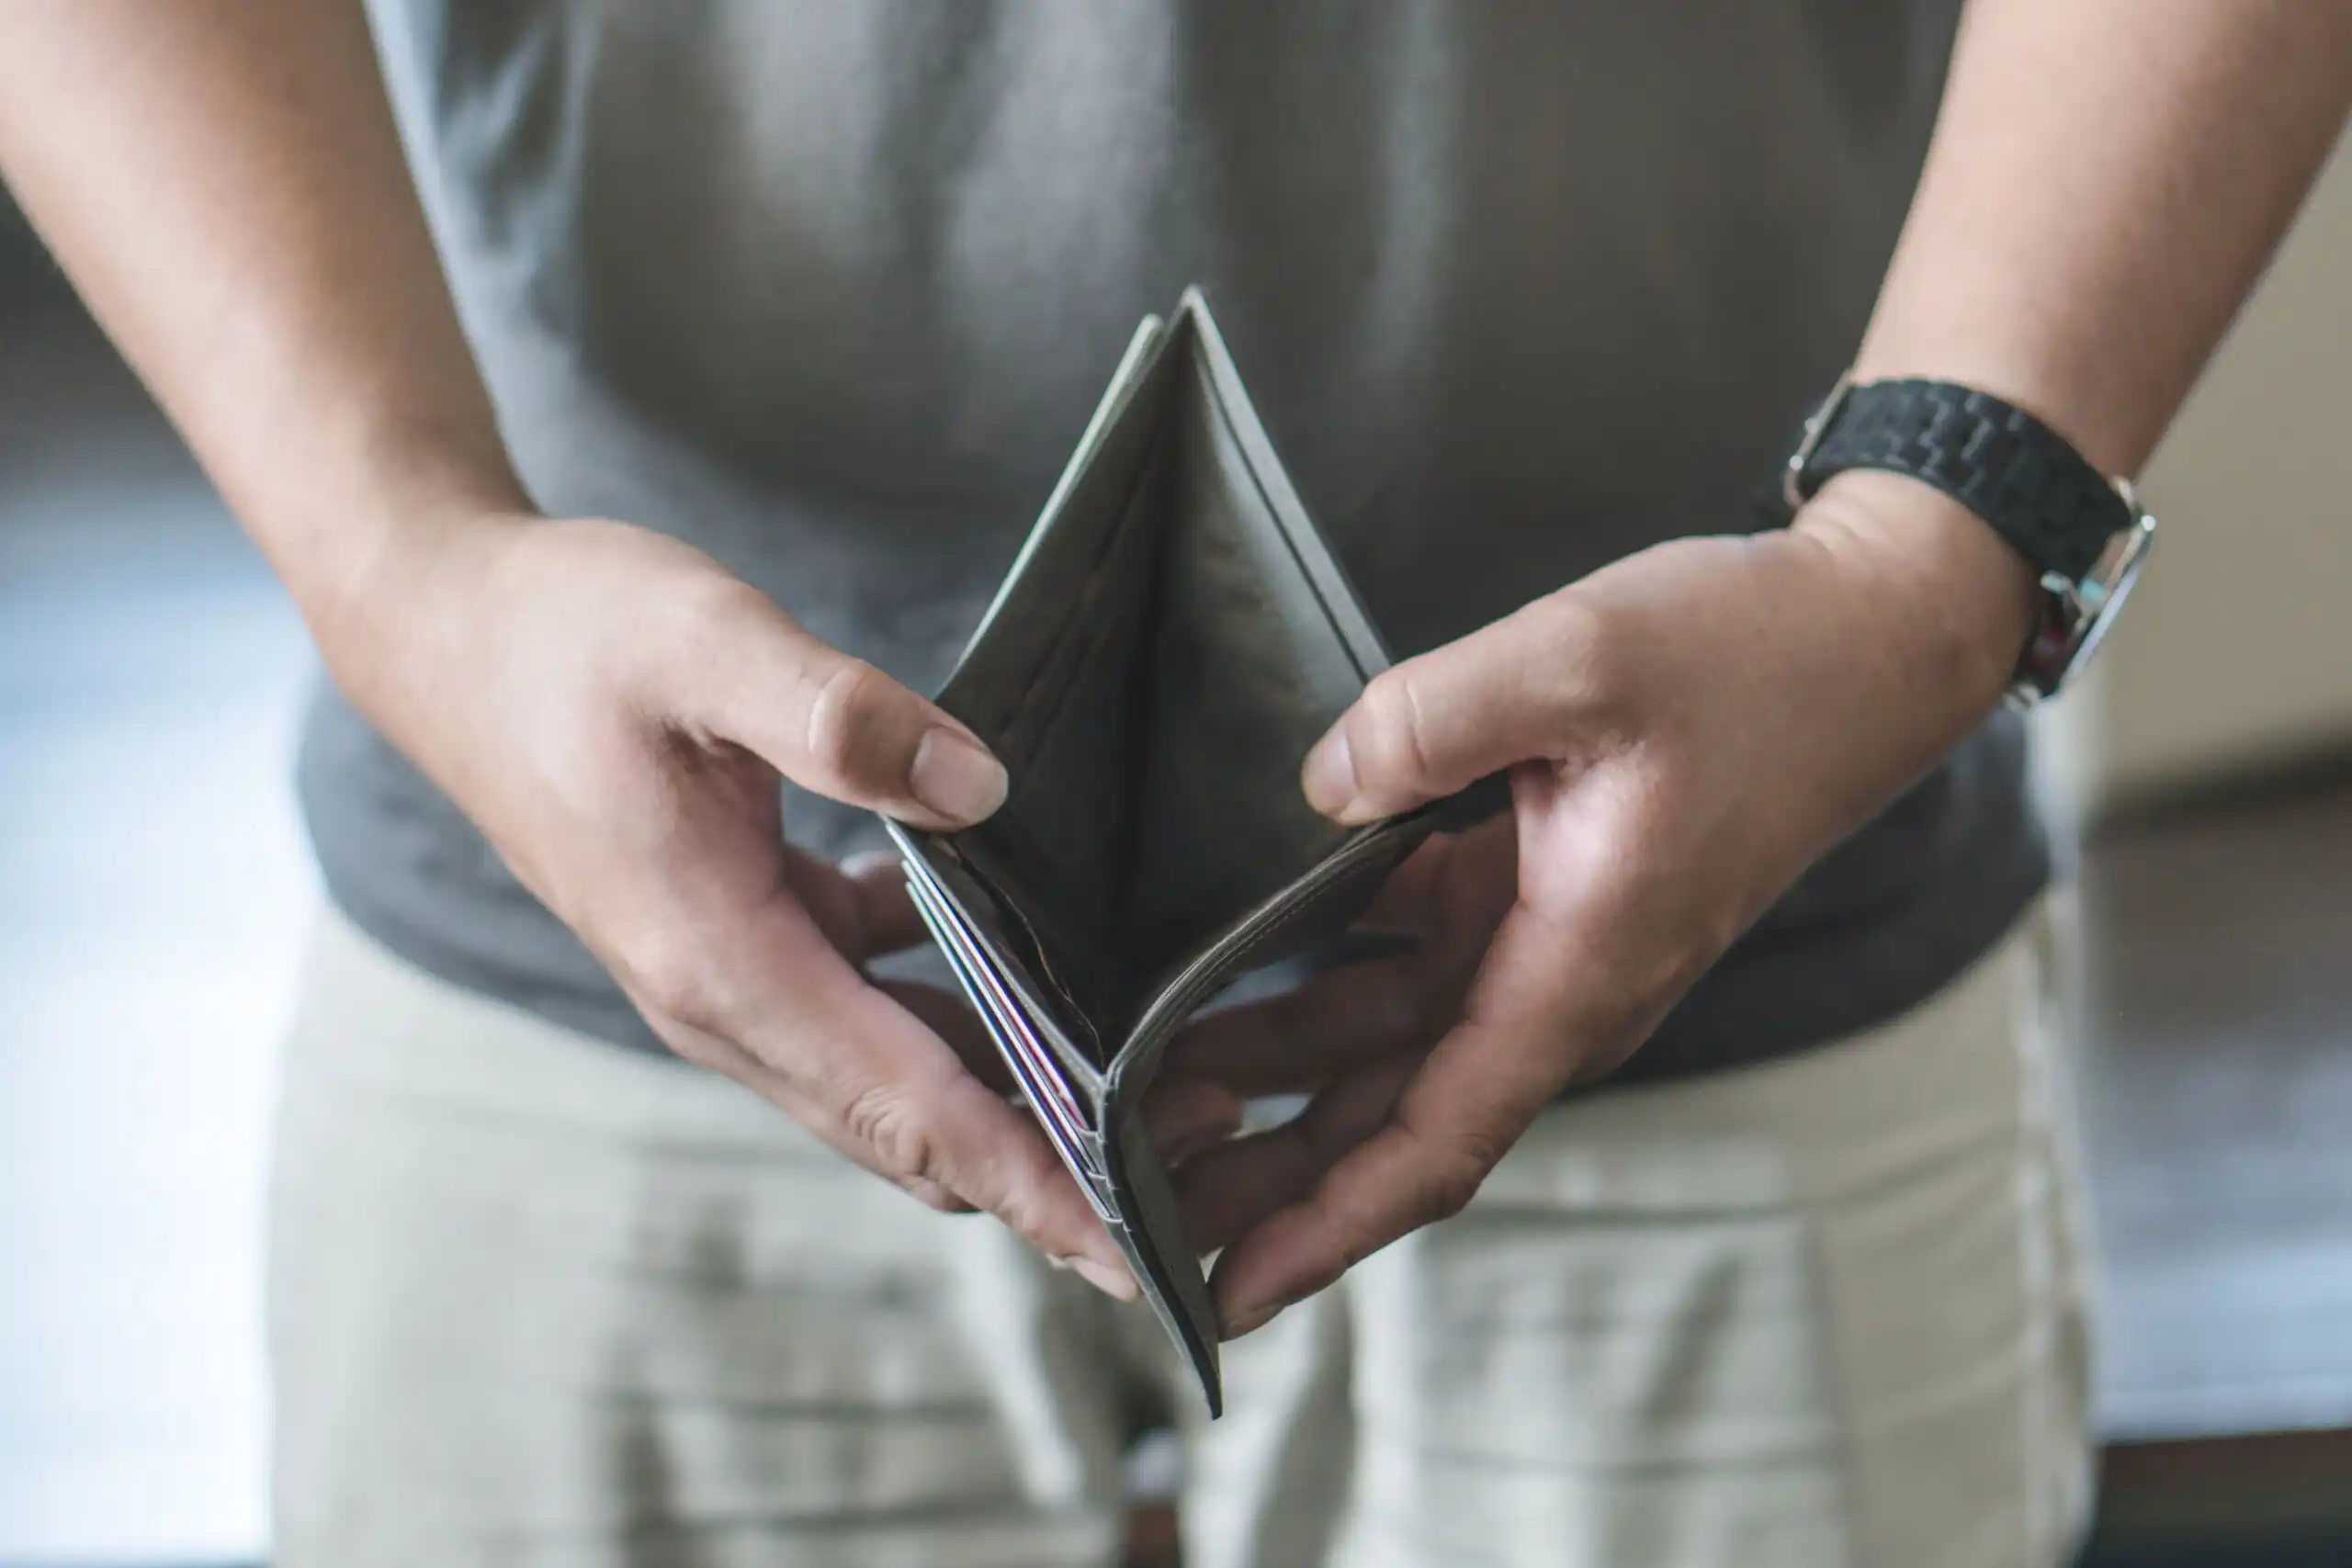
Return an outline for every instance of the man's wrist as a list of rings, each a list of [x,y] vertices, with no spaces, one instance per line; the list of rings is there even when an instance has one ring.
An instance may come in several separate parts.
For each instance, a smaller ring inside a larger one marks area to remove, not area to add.
[[[273,545],[283,548],[278,569],[301,608],[323,659],[347,694],[372,716],[390,682],[405,668],[413,673],[427,648],[449,646],[459,624],[472,618],[469,602],[494,575],[496,564],[534,513],[502,450],[424,427],[379,433],[327,470],[348,478],[291,500],[311,514],[268,532]]]
[[[1839,570],[1884,614],[1885,635],[1916,650],[1951,678],[1950,694],[1973,719],[1998,703],[2041,617],[2044,596],[2033,567],[1982,519],[1952,498],[1913,478],[1874,470],[1853,470],[1832,477],[1798,513],[1792,530],[1821,546]]]
[[[312,479],[278,501],[305,513],[268,532],[291,542],[295,558],[279,563],[282,573],[322,642],[362,635],[387,610],[409,601],[482,538],[532,512],[530,503],[495,436],[469,428],[452,430],[402,419],[370,419],[364,429],[341,441],[323,437]]]

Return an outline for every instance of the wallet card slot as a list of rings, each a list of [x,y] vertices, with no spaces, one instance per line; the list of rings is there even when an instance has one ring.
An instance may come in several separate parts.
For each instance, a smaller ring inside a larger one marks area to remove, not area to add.
[[[1081,1099],[1091,1103],[1100,1099],[1102,1062],[1107,1055],[1085,1018],[1072,1015],[1072,1002],[1049,967],[1020,909],[1007,903],[988,874],[951,840],[889,823],[885,824],[911,871],[920,875],[934,897],[933,903],[954,914],[954,927],[986,961],[988,970],[1021,1013],[1035,1025],[1058,1068],[1057,1076],[1078,1086]],[[1073,1030],[1085,1036],[1083,1047],[1072,1038]]]
[[[1054,922],[1058,906],[1045,898],[1024,899],[1012,893],[1017,888],[1051,885],[1054,870],[1019,822],[1001,810],[984,839],[967,830],[950,848],[966,877],[986,892],[1009,930],[1005,932],[1052,1001],[1059,1005],[1057,1019],[1071,1035],[1083,1040],[1091,1050],[1091,1064],[1098,1069],[1111,1054],[1085,1001],[1085,980],[1064,971],[1055,954],[1083,952],[1083,943],[1073,939],[1076,933]]]
[[[998,751],[1011,776],[1011,795],[995,818],[956,837],[975,857],[993,863],[1001,885],[1034,929],[1049,966],[1085,1018],[1106,1021],[1119,1010],[1115,999],[1134,983],[1122,966],[1123,946],[1102,936],[1120,927],[1138,795],[1136,771],[1141,763],[1154,597],[1150,583],[1159,546],[1158,475],[1167,463],[1165,448],[1156,456],[1080,596],[1079,608],[1003,730]]]
[[[1138,684],[1145,663],[1171,442],[1166,415],[1180,369],[1165,330],[1138,334],[1121,370],[1131,381],[1098,421],[1022,555],[1018,571],[939,701],[994,750],[1012,777],[1009,798],[993,818],[953,840],[969,863],[986,868],[1005,908],[1015,911],[1038,950],[1038,964],[1088,1030],[1108,1025],[1129,985],[1121,969],[1118,944],[1102,939],[1118,925],[1136,795],[1135,774],[1145,721]],[[1097,1040],[1096,1062],[1108,1059],[1109,1046]]]
[[[1154,449],[1069,614],[1006,716],[997,754],[1010,771],[1032,772],[1073,708],[1084,708],[1069,701],[1073,689],[1089,679],[1110,685],[1131,680],[1137,647],[1147,633],[1160,522],[1160,493],[1156,486],[1170,459],[1164,439]]]
[[[1091,611],[1089,586],[1100,581],[1129,521],[1136,497],[1160,446],[1171,374],[1170,333],[1146,324],[1121,362],[1120,375],[1096,415],[954,674],[937,696],[941,705],[1004,756],[1008,729],[1036,705],[1053,670],[1067,660],[1067,644]]]
[[[1094,1130],[1092,1112],[1064,1079],[1061,1068],[1040,1039],[1023,1008],[1012,998],[956,909],[925,879],[922,886],[910,880],[910,892],[945,922],[963,960],[961,975],[981,1010],[1004,1025],[1008,1052],[1045,1082],[1051,1102],[1059,1108],[1074,1129],[1090,1134]]]
[[[982,961],[956,939],[949,908],[910,878],[910,896],[922,920],[947,957],[967,994],[973,1002],[1029,1108],[1060,1158],[1102,1219],[1115,1227],[1120,1222],[1097,1151],[1098,1142],[1079,1122],[1074,1103],[1046,1061],[1033,1036],[1020,1027],[1019,1013],[1003,1010],[1001,998],[991,996]],[[1025,1051],[1016,1041],[1027,1041]]]

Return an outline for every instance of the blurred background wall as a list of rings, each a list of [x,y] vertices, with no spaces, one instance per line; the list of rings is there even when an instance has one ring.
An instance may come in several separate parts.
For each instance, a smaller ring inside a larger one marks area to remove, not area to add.
[[[274,1057],[311,889],[288,782],[293,720],[309,659],[299,621],[184,451],[0,199],[0,1565],[254,1562],[264,1549],[261,1198]]]

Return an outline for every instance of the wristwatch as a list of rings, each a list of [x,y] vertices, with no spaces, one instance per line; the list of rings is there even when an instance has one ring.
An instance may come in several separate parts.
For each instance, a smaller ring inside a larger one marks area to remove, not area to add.
[[[1779,497],[1791,515],[1833,475],[1851,469],[1880,469],[1911,476],[1953,497],[1984,522],[2038,571],[2043,593],[2042,615],[2019,659],[2007,695],[2011,706],[2026,707],[2056,694],[2085,665],[2119,615],[2147,558],[2156,527],[2128,479],[2104,476],[2070,444],[2034,416],[1990,394],[1947,382],[1910,378],[1856,383],[1844,377],[1807,420],[1781,476]]]

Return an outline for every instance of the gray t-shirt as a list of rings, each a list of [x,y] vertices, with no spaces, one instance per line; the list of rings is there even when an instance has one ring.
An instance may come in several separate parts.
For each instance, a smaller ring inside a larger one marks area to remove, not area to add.
[[[629,518],[707,548],[825,637],[927,691],[942,679],[1038,510],[1138,319],[1202,283],[1298,487],[1400,655],[1448,640],[1611,559],[1675,536],[1739,531],[1803,411],[1849,359],[1910,196],[1941,87],[1958,0],[1401,0],[1390,5],[1135,0],[707,0],[692,6],[373,0],[388,78],[450,276],[523,476],[546,510]],[[1811,876],[1697,988],[1632,1070],[1658,1077],[1755,1060],[1871,1025],[1925,998],[2002,933],[2046,879],[2046,852],[2025,797],[2021,729],[2006,716]],[[322,693],[305,735],[300,795],[332,897],[363,929],[428,970],[611,1041],[650,1047],[653,1038],[585,951],[518,886],[467,822],[332,692]],[[879,842],[860,814],[793,794],[786,831],[825,854]]]

